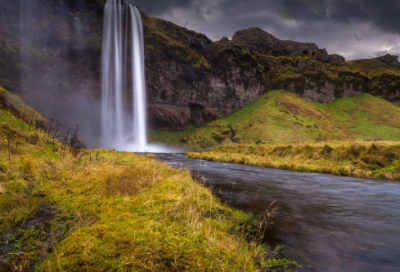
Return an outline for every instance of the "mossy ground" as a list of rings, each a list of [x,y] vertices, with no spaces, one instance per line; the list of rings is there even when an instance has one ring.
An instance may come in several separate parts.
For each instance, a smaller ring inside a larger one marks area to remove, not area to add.
[[[330,104],[326,105],[303,99],[294,94],[283,91],[273,91],[265,94],[255,101],[238,111],[219,120],[196,127],[192,126],[187,130],[179,132],[149,131],[151,140],[199,150],[210,148],[220,145],[238,143],[253,144],[257,142],[274,143],[292,143],[330,141],[353,141],[357,140],[368,141],[400,141],[400,108],[394,104],[380,98],[367,94],[352,98],[341,98]],[[229,125],[233,129],[235,136],[230,129]]]
[[[400,179],[400,142],[377,142],[373,143],[361,142],[338,142],[287,144],[276,144],[248,145],[243,144],[233,145],[219,146],[208,152],[198,153],[188,153],[189,158],[236,163],[265,167],[275,168],[308,172],[316,172],[358,177],[389,179]]]
[[[89,150],[80,158],[73,157],[69,152],[63,152],[62,144],[56,141],[54,147],[47,133],[38,129],[13,115],[9,110],[0,109],[0,249],[2,253],[0,260],[0,271],[201,271],[257,271],[262,267],[289,267],[292,263],[286,260],[264,260],[264,255],[270,251],[258,243],[260,236],[250,239],[244,234],[249,222],[253,222],[254,218],[251,214],[238,211],[223,204],[211,194],[210,190],[193,181],[188,171],[174,169],[148,156],[102,149]]]
[[[362,59],[360,60],[347,61],[341,69],[351,72],[357,72],[370,78],[376,77],[380,76],[385,73],[391,75],[400,76],[400,71],[399,67],[392,67],[385,63],[377,59]]]

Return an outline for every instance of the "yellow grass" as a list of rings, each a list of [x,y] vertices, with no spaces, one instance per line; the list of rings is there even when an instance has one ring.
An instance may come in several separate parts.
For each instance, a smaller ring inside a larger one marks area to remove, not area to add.
[[[258,244],[261,234],[249,240],[245,239],[245,225],[254,219],[251,214],[238,211],[223,204],[206,188],[195,182],[188,171],[174,169],[155,160],[154,154],[140,155],[103,149],[91,150],[79,159],[69,153],[63,154],[61,143],[57,141],[54,149],[45,132],[29,126],[8,111],[0,109],[0,242],[9,246],[6,253],[0,257],[0,271],[179,271],[254,271],[279,263],[284,267],[292,265],[290,261],[268,261],[262,256],[270,250]],[[51,217],[41,217],[46,209],[51,211]],[[32,141],[32,133],[36,133],[36,141]]]
[[[371,142],[356,141],[352,142],[332,142],[280,144],[244,145],[231,145],[219,146],[208,152],[196,153],[187,153],[190,158],[245,164],[257,166],[283,169],[310,172],[316,172],[359,177],[390,179],[400,179],[400,142],[383,141],[381,142]]]

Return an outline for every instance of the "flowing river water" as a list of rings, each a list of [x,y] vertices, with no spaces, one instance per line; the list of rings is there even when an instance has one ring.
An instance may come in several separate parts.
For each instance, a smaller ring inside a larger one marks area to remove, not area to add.
[[[304,266],[297,271],[365,271],[369,272],[382,271],[400,271],[400,181],[387,181],[345,177],[323,174],[297,172],[227,163],[223,163],[189,159],[183,154],[157,154],[160,160],[174,167],[190,169],[192,175],[205,178],[207,184],[211,185],[214,193],[233,207],[256,214],[265,211],[274,200],[272,208],[272,219],[268,228],[267,241],[272,244],[281,244],[292,259]]]

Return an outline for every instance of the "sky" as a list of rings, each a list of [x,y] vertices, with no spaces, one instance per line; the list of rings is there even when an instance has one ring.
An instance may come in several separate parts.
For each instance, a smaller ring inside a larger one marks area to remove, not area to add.
[[[329,54],[340,54],[348,60],[354,59],[371,58],[386,54],[400,55],[400,0],[204,0],[200,1],[192,0],[129,0],[132,4],[136,5],[148,15],[164,19],[197,32],[203,33],[216,42],[224,36],[231,39],[235,31],[252,27],[259,27],[281,40],[290,40],[304,42],[314,42],[321,48],[326,48]]]

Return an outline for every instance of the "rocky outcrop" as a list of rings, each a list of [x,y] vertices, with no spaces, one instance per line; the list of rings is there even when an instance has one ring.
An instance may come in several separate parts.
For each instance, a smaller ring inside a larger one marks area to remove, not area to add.
[[[387,64],[392,67],[395,67],[400,64],[400,62],[398,60],[399,57],[395,55],[386,54],[386,55],[375,58]]]
[[[330,54],[332,55],[328,55],[328,62],[331,63],[343,63],[345,62],[345,58],[343,56],[336,54]]]
[[[258,54],[269,55],[277,57],[282,56],[288,56],[292,57],[297,56],[306,56],[313,57],[322,62],[337,63],[341,63],[345,62],[344,57],[336,54],[328,55],[326,49],[319,49],[315,43],[304,43],[287,40],[281,40],[261,29],[257,27],[236,31],[232,37],[232,41],[242,46],[253,54]]]
[[[302,55],[313,56],[319,52],[319,49],[317,45],[313,43],[304,43],[287,40],[280,40],[268,33],[257,27],[253,27],[255,28],[251,28],[235,32],[231,40],[247,49],[253,54],[262,54],[276,56],[295,56]]]

